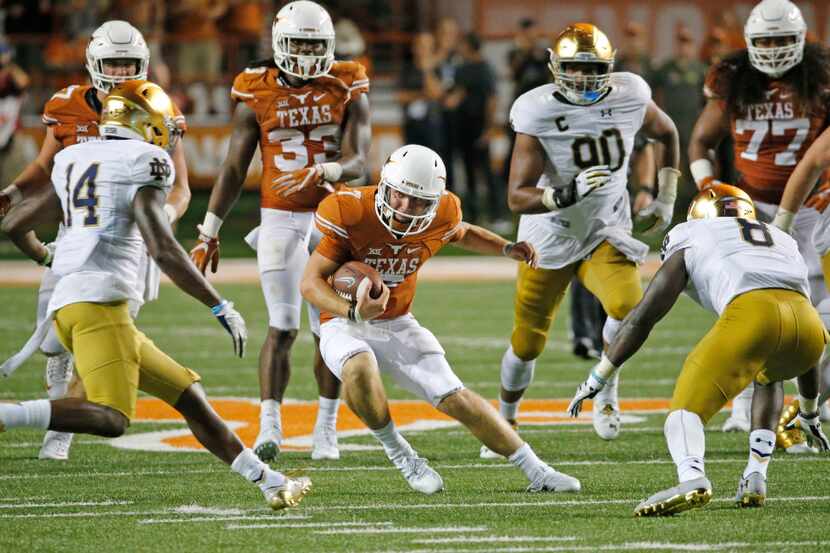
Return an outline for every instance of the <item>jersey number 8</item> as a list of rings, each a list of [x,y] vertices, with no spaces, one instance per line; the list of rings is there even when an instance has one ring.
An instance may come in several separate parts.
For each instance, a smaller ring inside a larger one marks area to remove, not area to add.
[[[760,222],[754,222],[741,218],[736,219],[741,229],[741,234],[743,239],[747,242],[753,245],[758,246],[770,247],[774,245],[773,238],[766,225]]]

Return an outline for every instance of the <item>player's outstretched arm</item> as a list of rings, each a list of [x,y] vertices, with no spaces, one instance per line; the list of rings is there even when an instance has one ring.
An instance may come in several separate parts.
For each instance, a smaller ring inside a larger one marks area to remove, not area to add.
[[[46,135],[38,156],[24,168],[20,175],[15,178],[12,184],[5,187],[0,193],[0,217],[4,217],[13,206],[23,201],[24,199],[48,188],[51,183],[51,169],[54,157],[62,148],[61,144],[55,137],[51,127],[47,127]]]
[[[640,349],[656,323],[663,318],[674,304],[686,285],[687,277],[685,266],[684,249],[673,254],[662,266],[653,279],[640,303],[625,317],[618,332],[599,362],[592,368],[587,379],[578,386],[576,392],[567,409],[568,413],[573,417],[577,417],[581,411],[584,400],[595,397],[604,387],[608,380],[612,378],[622,364]]]
[[[788,233],[792,225],[792,220],[804,201],[827,168],[830,168],[830,128],[828,128],[814,141],[789,177],[773,224]],[[821,206],[817,205],[813,206],[822,211],[828,203],[824,202]]]
[[[165,210],[171,223],[175,222],[181,218],[187,210],[192,196],[189,186],[187,167],[182,139],[178,140],[174,149],[171,155],[175,172],[175,178],[172,189],[168,195],[165,206]]]
[[[5,233],[20,251],[39,264],[44,265],[51,265],[52,253],[36,236],[33,230],[37,225],[60,222],[64,216],[57,195],[52,187],[39,190],[37,194],[30,196],[23,202],[15,206],[3,220],[0,224],[0,230]]]
[[[176,240],[172,232],[168,218],[164,210],[165,195],[162,190],[151,186],[146,186],[138,190],[133,202],[133,213],[137,224],[150,254],[162,270],[180,289],[211,308],[213,314],[233,338],[234,351],[241,358],[244,354],[244,348],[247,338],[247,329],[241,316],[233,307],[233,303],[222,299],[217,292],[192,263],[185,251]]]
[[[663,231],[670,225],[673,215],[675,202],[677,195],[677,184],[680,174],[678,169],[679,163],[679,137],[675,124],[667,114],[658,108],[654,102],[650,102],[647,108],[642,129],[645,135],[659,142],[663,147],[658,149],[655,161],[658,168],[658,188],[655,200],[638,212],[636,224],[648,233],[655,233]]]
[[[544,169],[545,154],[541,144],[536,137],[522,133],[517,133],[511,161],[508,183],[508,207],[514,213],[525,214],[547,212],[551,210],[543,202],[543,190],[536,187],[539,179]]]
[[[536,249],[528,242],[511,242],[492,232],[482,227],[462,222],[458,231],[462,235],[453,242],[456,246],[469,251],[486,255],[502,255],[520,262],[526,262],[532,267],[536,267],[538,260]]]
[[[254,111],[240,101],[235,108],[233,120],[233,128],[227,155],[211,193],[208,209],[202,224],[198,226],[199,234],[199,243],[190,252],[191,258],[203,275],[210,264],[212,272],[216,272],[219,260],[219,243],[218,236],[223,220],[237,200],[244,184],[248,169],[259,139],[259,125]]]
[[[688,157],[690,161],[690,172],[699,190],[711,184],[715,179],[715,170],[709,155],[710,150],[714,150],[726,136],[730,134],[729,117],[721,99],[709,99],[706,104],[695,125],[691,135],[688,150]]]

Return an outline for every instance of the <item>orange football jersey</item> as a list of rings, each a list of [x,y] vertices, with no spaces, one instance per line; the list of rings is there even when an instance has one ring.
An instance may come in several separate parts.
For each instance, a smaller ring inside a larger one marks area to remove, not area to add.
[[[90,85],[71,85],[52,95],[51,99],[47,101],[42,118],[43,123],[52,128],[56,139],[65,147],[81,142],[99,139],[98,126],[100,115],[100,104],[96,97],[96,90]],[[176,124],[183,133],[187,130],[185,118],[175,104]]]
[[[378,318],[389,319],[401,316],[409,312],[415,293],[417,273],[421,266],[447,243],[457,241],[463,237],[462,215],[459,197],[449,192],[445,192],[440,202],[435,218],[426,230],[418,234],[397,238],[381,223],[375,211],[375,196],[378,186],[368,186],[339,191],[327,197],[321,202],[315,215],[315,222],[323,236],[316,249],[323,256],[340,264],[353,260],[360,261],[376,268],[391,292],[387,310]],[[330,320],[334,315],[323,312],[320,321]]]
[[[294,211],[313,211],[328,192],[323,187],[312,187],[283,198],[272,187],[273,180],[282,175],[321,163],[339,160],[341,156],[341,142],[346,122],[347,104],[369,90],[369,81],[362,65],[354,62],[335,62],[328,75],[311,80],[299,88],[293,88],[281,77],[279,69],[272,65],[249,68],[235,78],[231,93],[232,99],[245,103],[255,112],[260,128],[259,144],[262,158],[261,207]]]
[[[734,143],[735,165],[739,175],[737,185],[744,190],[755,200],[773,204],[779,204],[790,175],[812,143],[829,124],[830,111],[828,102],[819,103],[823,107],[810,110],[810,106],[799,100],[797,91],[784,81],[771,81],[768,89],[764,92],[765,101],[747,106],[744,113],[730,113],[731,135]],[[707,98],[720,100],[725,104],[731,79],[728,73],[731,69],[725,62],[712,67],[706,77],[705,94]]]

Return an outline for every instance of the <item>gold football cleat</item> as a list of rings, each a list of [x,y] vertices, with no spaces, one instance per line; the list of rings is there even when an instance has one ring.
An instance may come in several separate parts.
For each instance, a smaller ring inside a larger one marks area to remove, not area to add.
[[[270,506],[274,510],[280,510],[291,507],[296,507],[311,490],[312,484],[310,478],[303,476],[299,477],[286,477],[286,481],[282,486],[265,491],[266,499]]]
[[[802,431],[798,428],[786,428],[796,417],[799,411],[799,404],[798,400],[794,400],[790,405],[784,408],[776,428],[776,447],[786,450],[791,447],[805,442],[806,441]]]
[[[684,482],[666,490],[656,493],[638,505],[634,512],[635,517],[658,516],[671,516],[695,508],[704,507],[712,498],[712,485],[706,477],[701,477],[690,481]]]

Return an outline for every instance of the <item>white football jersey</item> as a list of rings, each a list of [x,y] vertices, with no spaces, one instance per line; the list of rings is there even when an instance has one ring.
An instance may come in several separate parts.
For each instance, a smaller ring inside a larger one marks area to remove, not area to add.
[[[648,251],[647,246],[631,237],[632,226],[627,186],[627,170],[635,136],[641,127],[651,98],[651,89],[642,78],[632,73],[620,72],[611,75],[609,92],[598,102],[586,106],[569,103],[564,97],[556,93],[558,89],[555,84],[546,84],[524,94],[515,101],[509,114],[513,131],[537,137],[546,154],[546,164],[537,187],[567,187],[582,170],[598,165],[608,165],[612,171],[612,181],[572,206],[556,212],[521,216],[518,239],[531,241],[539,253],[541,267],[548,269],[561,268],[584,258],[603,241],[607,240],[633,261],[642,261]]]
[[[759,289],[787,289],[796,291],[809,298],[809,288],[806,265],[793,238],[778,228],[760,222],[730,217],[721,217],[713,219],[696,219],[678,225],[665,237],[662,252],[663,259],[667,259],[677,251],[685,250],[684,256],[688,279],[686,293],[704,308],[720,314],[734,297],[749,291]]]
[[[132,205],[136,192],[147,185],[169,192],[175,177],[173,163],[167,152],[156,146],[137,140],[104,140],[79,143],[65,148],[55,156],[51,180],[62,206],[65,230],[57,242],[52,269],[60,278],[48,307],[53,311],[67,304],[82,302],[107,302],[125,300],[141,302],[144,287],[142,263],[146,263],[146,247],[133,217]]]

